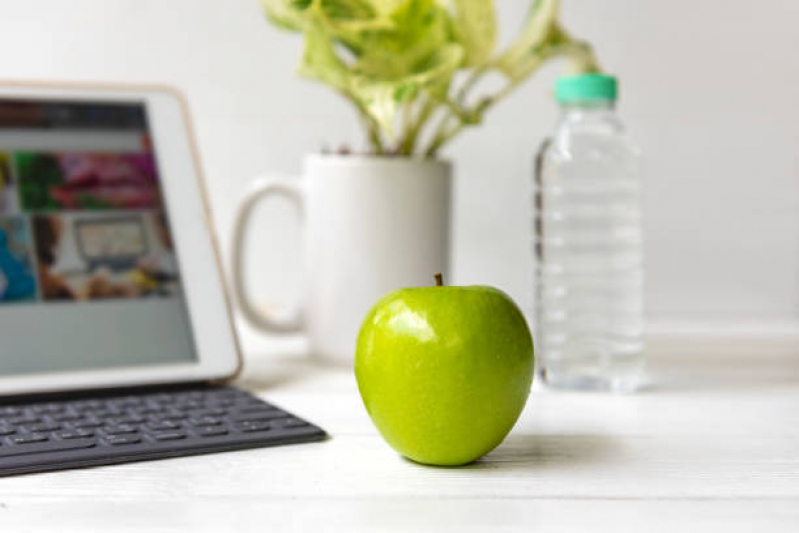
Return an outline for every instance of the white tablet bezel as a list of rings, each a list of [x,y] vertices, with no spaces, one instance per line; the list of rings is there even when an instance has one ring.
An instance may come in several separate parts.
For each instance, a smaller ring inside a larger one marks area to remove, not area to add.
[[[181,273],[197,359],[192,362],[145,366],[138,366],[0,377],[0,396],[106,388],[127,387],[205,381],[223,381],[234,378],[241,369],[241,355],[234,329],[212,222],[186,102],[180,93],[168,87],[150,86],[97,85],[14,82],[0,81],[0,97],[8,97],[98,101],[141,102],[145,104],[150,130],[156,153],[163,192],[167,204],[172,232],[181,266]]]

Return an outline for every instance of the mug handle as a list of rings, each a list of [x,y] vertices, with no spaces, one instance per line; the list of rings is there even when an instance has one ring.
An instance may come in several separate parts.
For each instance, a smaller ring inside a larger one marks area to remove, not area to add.
[[[263,176],[255,180],[245,195],[235,219],[232,252],[232,283],[235,295],[244,316],[252,325],[267,332],[279,333],[298,332],[304,328],[304,312],[300,306],[277,312],[256,309],[246,292],[243,260],[244,240],[254,207],[262,200],[271,195],[282,196],[290,200],[304,220],[304,199],[303,188],[292,180],[281,177]]]

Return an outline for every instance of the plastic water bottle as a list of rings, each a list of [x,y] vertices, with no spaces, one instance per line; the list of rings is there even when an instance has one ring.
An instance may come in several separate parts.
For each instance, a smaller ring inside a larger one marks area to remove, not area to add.
[[[624,392],[632,391],[640,385],[644,368],[643,341],[643,263],[640,197],[641,177],[639,152],[628,139],[615,112],[617,81],[613,77],[597,74],[585,74],[559,78],[556,83],[556,96],[563,113],[553,137],[543,144],[536,163],[535,225],[536,277],[536,351],[540,374],[546,383],[555,387],[583,389],[603,389]]]

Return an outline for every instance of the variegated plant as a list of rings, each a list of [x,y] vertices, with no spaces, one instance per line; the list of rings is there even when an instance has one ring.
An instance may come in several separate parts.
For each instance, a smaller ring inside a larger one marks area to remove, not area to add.
[[[479,124],[487,110],[507,95],[547,61],[559,57],[569,58],[575,71],[597,71],[598,66],[589,44],[572,37],[558,21],[559,0],[534,0],[520,33],[504,51],[496,52],[497,26],[493,0],[263,0],[267,15],[276,25],[305,34],[305,47],[299,73],[328,85],[348,99],[357,109],[367,129],[370,143],[375,154],[436,156],[438,150],[466,127]],[[479,82],[491,73],[499,73],[503,79],[502,87],[491,94],[475,95]]]

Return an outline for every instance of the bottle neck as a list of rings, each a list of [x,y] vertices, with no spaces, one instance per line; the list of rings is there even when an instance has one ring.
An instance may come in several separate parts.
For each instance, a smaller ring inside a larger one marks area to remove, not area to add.
[[[574,125],[578,124],[602,126],[621,127],[615,112],[615,101],[611,100],[597,100],[573,101],[561,103],[561,124],[564,125],[570,124]]]
[[[561,108],[564,113],[574,113],[590,115],[613,114],[615,110],[615,100],[596,99],[594,100],[570,101],[561,103]]]

